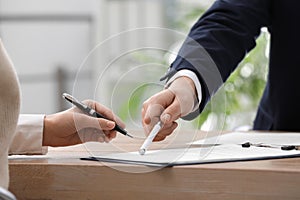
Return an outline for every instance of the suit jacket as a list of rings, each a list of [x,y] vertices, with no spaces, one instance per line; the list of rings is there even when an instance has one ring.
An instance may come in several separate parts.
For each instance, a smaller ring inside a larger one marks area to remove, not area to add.
[[[177,57],[166,76],[169,77],[177,71],[183,69],[190,69],[196,73],[201,83],[204,96],[199,108],[198,112],[193,113],[186,118],[192,118],[201,112],[210,97],[228,77],[231,73],[250,50],[255,47],[255,40],[259,35],[262,27],[267,27],[271,35],[271,42],[269,72],[266,87],[258,109],[256,118],[254,124],[254,129],[263,130],[273,130],[300,131],[300,122],[298,117],[300,113],[300,65],[299,61],[300,33],[299,23],[300,17],[300,1],[296,0],[217,0],[212,6],[197,22],[192,28]]]

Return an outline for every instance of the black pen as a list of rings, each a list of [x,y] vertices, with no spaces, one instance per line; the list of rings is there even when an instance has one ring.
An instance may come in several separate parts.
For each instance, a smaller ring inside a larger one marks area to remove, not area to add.
[[[109,120],[111,119],[108,119],[104,116],[97,112],[93,109],[82,103],[72,96],[66,93],[63,93],[62,97],[71,103],[86,114],[93,117],[106,119]],[[113,129],[128,137],[133,138],[127,131],[122,128],[116,123],[115,122],[115,127]]]

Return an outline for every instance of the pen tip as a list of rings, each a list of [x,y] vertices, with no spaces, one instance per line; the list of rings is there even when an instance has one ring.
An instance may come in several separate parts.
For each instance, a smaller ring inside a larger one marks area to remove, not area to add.
[[[133,136],[127,133],[126,135],[131,138],[133,138]]]

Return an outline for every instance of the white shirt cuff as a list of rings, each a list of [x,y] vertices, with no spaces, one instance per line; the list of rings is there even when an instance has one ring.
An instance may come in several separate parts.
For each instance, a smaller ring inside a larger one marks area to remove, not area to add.
[[[202,94],[201,85],[199,80],[197,76],[193,71],[184,69],[186,70],[181,70],[176,73],[175,75],[170,78],[166,84],[166,88],[169,87],[174,80],[180,77],[182,77],[184,76],[189,78],[193,81],[196,88],[197,95],[197,99],[195,103],[193,104],[195,105],[192,112],[193,112],[198,109],[199,106],[202,99]]]
[[[20,114],[18,124],[16,129],[16,133],[9,150],[9,154],[46,154],[48,149],[47,148],[42,146],[43,135],[44,119],[45,115],[38,115]]]

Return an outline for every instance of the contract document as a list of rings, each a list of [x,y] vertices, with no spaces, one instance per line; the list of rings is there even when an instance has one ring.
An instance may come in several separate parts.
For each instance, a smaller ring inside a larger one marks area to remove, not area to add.
[[[138,150],[131,152],[117,153],[105,155],[95,155],[88,158],[83,158],[86,160],[93,160],[105,162],[109,162],[129,164],[137,164],[141,165],[162,167],[163,166],[189,165],[194,164],[215,163],[226,162],[245,161],[269,159],[276,159],[285,158],[300,157],[300,133],[278,133],[244,132],[233,132],[226,134],[212,137],[192,142],[181,148],[171,148],[154,150],[150,150],[144,155],[139,155]]]

